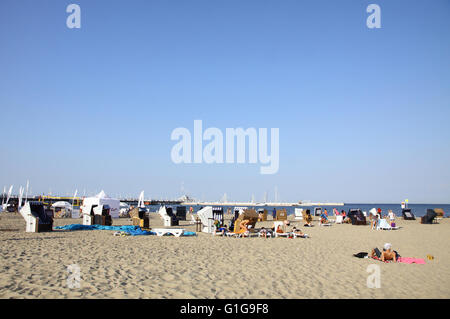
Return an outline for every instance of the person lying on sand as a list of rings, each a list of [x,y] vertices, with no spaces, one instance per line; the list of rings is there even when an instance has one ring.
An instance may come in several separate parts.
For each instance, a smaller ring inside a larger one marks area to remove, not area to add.
[[[395,263],[397,260],[398,254],[397,252],[392,250],[392,246],[390,243],[386,243],[384,246],[383,251],[382,253],[378,248],[374,248],[371,253],[371,257],[373,258],[377,257],[379,259],[384,262],[384,261],[393,260]]]
[[[263,227],[262,226],[259,232],[261,235],[261,237],[266,238],[267,238],[267,233],[268,235],[269,231]]]
[[[292,232],[296,234],[298,236],[303,238],[307,238],[309,237],[308,235],[303,233],[300,229],[298,229],[294,226],[292,230]]]

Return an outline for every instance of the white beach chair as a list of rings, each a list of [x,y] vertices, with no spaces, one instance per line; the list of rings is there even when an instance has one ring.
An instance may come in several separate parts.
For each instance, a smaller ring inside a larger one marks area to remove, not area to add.
[[[273,233],[275,238],[279,237],[290,237],[288,236],[292,234],[289,232],[285,232],[285,230],[283,229],[284,223],[284,221],[275,221],[274,224],[274,231]],[[277,230],[279,226],[281,226],[283,230],[283,232],[284,233],[278,233]],[[294,237],[296,237],[295,235]]]
[[[295,208],[294,212],[295,216],[295,218],[293,219],[298,220],[303,220],[303,209],[301,208]]]
[[[337,217],[336,215],[335,222],[337,224],[342,224],[343,222],[343,217],[342,215],[338,215]]]
[[[38,232],[53,231],[53,218],[50,216],[48,216],[42,203],[43,202],[27,202],[23,208],[19,209],[19,212],[25,220],[26,224],[26,232]],[[46,220],[46,222],[42,224],[42,220]]]

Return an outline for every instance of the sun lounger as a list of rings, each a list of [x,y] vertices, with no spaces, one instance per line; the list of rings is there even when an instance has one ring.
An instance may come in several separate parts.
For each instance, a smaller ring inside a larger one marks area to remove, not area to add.
[[[275,221],[274,224],[274,230],[273,234],[275,238],[280,237],[288,237],[293,234],[285,231],[284,221]],[[283,231],[282,233],[276,231],[279,229],[280,226]]]
[[[152,232],[154,232],[158,235],[156,236],[163,236],[169,234],[170,234],[176,237],[179,237],[184,233],[185,229],[179,229],[161,228],[155,228],[157,229],[152,229]]]

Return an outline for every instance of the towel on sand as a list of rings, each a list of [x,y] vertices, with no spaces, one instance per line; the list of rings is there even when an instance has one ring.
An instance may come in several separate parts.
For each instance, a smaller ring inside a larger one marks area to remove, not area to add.
[[[128,233],[132,236],[143,235],[156,235],[156,233],[155,232],[147,231],[142,230],[140,227],[136,226],[115,226],[93,225],[88,225],[74,224],[70,224],[72,225],[68,225],[55,227],[55,229],[70,230],[70,231],[83,230],[109,230],[120,231]]]
[[[142,230],[139,226],[112,226],[94,225],[90,225],[73,224],[69,225],[55,227],[55,229],[69,230],[73,231],[78,230],[111,230],[124,232],[128,233],[132,236],[145,235],[156,235],[156,232]],[[185,231],[181,236],[196,236],[196,232]]]
[[[420,258],[406,257],[399,257],[397,260],[397,262],[405,263],[410,264],[414,263],[419,264],[425,264],[425,260]]]

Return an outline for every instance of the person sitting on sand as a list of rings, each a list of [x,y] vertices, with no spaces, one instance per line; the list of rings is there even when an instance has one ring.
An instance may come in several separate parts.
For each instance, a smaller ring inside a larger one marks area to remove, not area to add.
[[[351,224],[352,222],[351,218],[348,216],[344,215],[343,223],[347,223]]]
[[[330,223],[328,219],[326,214],[324,213],[322,213],[320,217],[321,221],[321,224],[326,224]]]
[[[277,233],[284,233],[282,225],[278,225],[275,231]]]
[[[240,228],[239,233],[249,232],[248,231],[248,225],[250,222],[250,220],[246,219],[244,220],[240,223]]]
[[[378,248],[374,248],[371,253],[371,257],[374,258],[376,257],[382,261],[392,260],[395,262],[397,261],[397,257],[399,257],[398,253],[397,252],[392,250],[392,245],[389,243],[385,243],[383,250],[383,252],[381,252]]]
[[[382,216],[382,212],[381,208],[377,208],[377,212],[378,216],[379,219],[384,218]]]
[[[307,238],[309,237],[308,235],[303,233],[300,229],[298,229],[294,226],[292,230],[292,232],[296,234],[298,236],[303,238]]]
[[[388,215],[390,222],[391,226],[393,222],[394,224],[395,222],[395,215],[392,210],[390,210],[388,211]]]
[[[313,226],[312,223],[312,217],[309,209],[307,210],[306,211],[306,216],[305,220],[306,224],[303,226],[307,227],[311,227]]]
[[[371,215],[371,229],[375,229],[378,223],[378,215]]]
[[[222,236],[224,236],[227,231],[227,229],[226,225],[221,226],[220,222],[217,220],[215,220],[214,223],[215,228],[213,233],[215,236],[218,232],[221,233]]]

